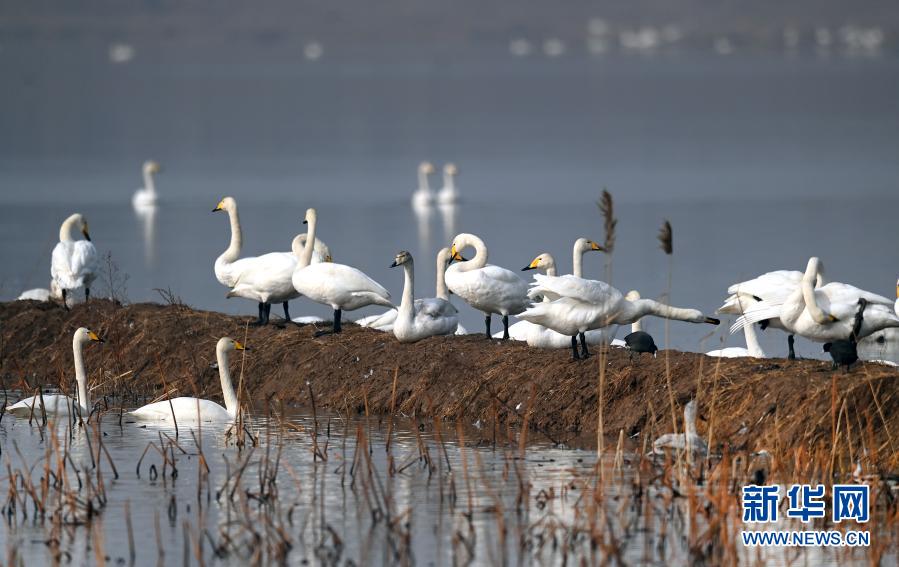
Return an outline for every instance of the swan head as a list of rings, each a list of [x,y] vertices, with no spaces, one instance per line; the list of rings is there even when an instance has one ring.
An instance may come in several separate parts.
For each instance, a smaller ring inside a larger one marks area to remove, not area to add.
[[[396,255],[394,260],[390,267],[396,267],[413,261],[411,253],[407,251],[399,251]]]
[[[640,299],[641,297],[640,293],[636,290],[631,290],[625,295],[625,299],[629,301],[635,301]]]
[[[82,234],[87,241],[92,241],[90,236],[88,223],[86,219],[81,215],[79,214],[77,215],[80,226],[80,230]]]
[[[458,170],[457,166],[453,163],[448,163],[444,165],[444,174],[450,176],[454,176],[458,175]]]
[[[303,224],[307,224],[315,222],[317,218],[317,214],[316,209],[312,208],[308,208],[306,212],[304,217]]]
[[[441,265],[445,267],[452,263],[454,261],[463,262],[468,260],[457,252],[454,255],[451,251],[449,247],[443,247],[437,254],[437,262]]]
[[[149,160],[143,163],[143,169],[144,173],[149,174],[156,174],[161,171],[161,167],[159,163],[153,160]]]
[[[423,161],[419,166],[419,173],[427,175],[432,174],[436,171],[432,163],[427,161]]]
[[[223,211],[232,212],[236,211],[237,205],[236,201],[233,197],[227,196],[222,199],[212,211],[212,212]]]
[[[86,240],[91,241],[90,237],[88,223],[85,217],[80,213],[74,213],[67,218],[63,223],[60,230],[60,240],[70,239],[74,238],[73,233],[75,228],[77,228]]]
[[[575,246],[576,250],[580,252],[595,251],[605,251],[605,249],[594,241],[586,238],[580,238],[575,241]]]
[[[229,337],[222,337],[217,344],[217,349],[223,352],[228,352],[238,350],[248,350],[245,346],[239,342]]]
[[[483,241],[475,235],[468,233],[460,233],[454,238],[451,246],[450,253],[454,260],[461,261],[460,258],[456,258],[460,251],[469,246],[475,246],[479,245],[483,247]]]
[[[93,331],[85,327],[81,327],[76,330],[74,337],[75,341],[81,344],[86,344],[92,342],[97,342],[101,343],[106,342],[101,338]]]
[[[524,267],[521,271],[525,271],[538,269],[545,271],[555,267],[555,262],[553,256],[548,253],[542,253],[535,258],[531,263]]]

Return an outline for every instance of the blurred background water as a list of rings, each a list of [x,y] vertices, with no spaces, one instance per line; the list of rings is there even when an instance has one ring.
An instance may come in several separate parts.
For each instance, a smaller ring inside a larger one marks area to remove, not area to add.
[[[45,5],[21,10],[0,26],[0,108],[0,299],[11,299],[27,288],[48,286],[49,258],[61,221],[74,210],[86,215],[100,253],[109,253],[126,280],[129,301],[161,300],[155,288],[170,289],[192,307],[255,315],[255,304],[225,297],[211,265],[228,244],[227,220],[208,211],[226,194],[239,202],[247,255],[288,249],[308,206],[319,208],[321,238],[331,246],[335,260],[361,268],[399,297],[403,278],[387,268],[398,249],[409,249],[416,257],[418,296],[433,295],[435,251],[459,231],[475,232],[487,241],[492,263],[519,270],[540,252],[552,252],[564,271],[570,271],[571,244],[579,236],[602,240],[602,224],[595,202],[604,187],[615,197],[619,222],[611,283],[624,290],[636,288],[647,298],[666,293],[669,263],[656,242],[657,228],[668,218],[674,226],[671,302],[713,312],[730,284],[773,269],[803,269],[809,255],[821,255],[829,276],[891,297],[899,270],[895,213],[899,198],[899,68],[891,17],[880,2],[867,2],[861,16],[833,8],[792,20],[766,4],[768,19],[740,21],[740,9],[695,21],[648,3],[619,13],[579,4],[564,12],[543,7],[502,14],[485,9],[480,20],[428,2],[394,19],[337,5],[332,16],[307,6],[280,20],[268,12],[252,19],[237,3],[211,9],[224,19],[201,18],[197,9],[158,2],[114,10],[105,2],[83,2],[80,11]],[[409,204],[420,160],[457,164],[462,202],[451,215],[436,209],[425,220],[416,218]],[[164,165],[156,184],[163,200],[151,218],[136,214],[129,205],[145,158]],[[718,348],[727,330],[674,322],[670,345],[683,349]],[[784,336],[772,331],[762,336],[770,355],[784,354]],[[299,299],[291,313],[329,315],[326,308]],[[481,332],[482,315],[460,304],[465,326]],[[595,253],[586,260],[587,276],[603,277],[603,256]],[[818,355],[820,345],[799,344],[800,355]],[[662,322],[650,322],[649,331],[662,334]]]

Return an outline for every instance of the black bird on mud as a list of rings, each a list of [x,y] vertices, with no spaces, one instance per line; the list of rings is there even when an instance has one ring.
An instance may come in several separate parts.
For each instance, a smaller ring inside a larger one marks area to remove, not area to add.
[[[857,344],[857,335],[860,330],[863,320],[863,313],[867,303],[866,299],[860,298],[858,302],[859,307],[856,314],[852,331],[848,340],[839,340],[823,344],[823,351],[829,353],[833,361],[832,368],[834,370],[841,366],[844,367],[844,372],[848,373],[854,363],[858,361]]]
[[[626,348],[630,351],[632,359],[634,353],[651,353],[655,358],[658,349],[651,335],[643,331],[635,331],[624,337]]]

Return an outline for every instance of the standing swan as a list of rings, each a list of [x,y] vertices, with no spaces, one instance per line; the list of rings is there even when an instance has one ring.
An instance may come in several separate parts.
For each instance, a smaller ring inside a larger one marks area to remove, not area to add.
[[[59,231],[59,241],[53,249],[51,259],[51,277],[57,288],[61,290],[63,304],[68,309],[67,292],[85,286],[85,300],[89,300],[91,283],[95,279],[98,268],[97,250],[91,240],[89,233],[87,220],[78,212],[68,217],[62,224]],[[76,228],[81,235],[75,233]]]
[[[448,205],[457,203],[459,199],[459,195],[454,183],[454,179],[458,172],[457,167],[452,163],[448,163],[444,165],[444,184],[437,196],[437,203],[443,205]]]
[[[292,275],[292,283],[296,292],[316,302],[331,306],[334,311],[333,333],[341,333],[341,314],[343,310],[350,311],[374,304],[393,307],[389,300],[390,296],[386,289],[358,269],[348,266],[329,262],[314,264],[309,264],[312,254],[312,242],[315,238],[317,217],[315,209],[309,208],[306,213],[304,223],[308,225],[308,238]]]
[[[512,271],[493,265],[487,264],[488,252],[483,240],[472,234],[462,233],[455,237],[450,252],[454,257],[463,249],[469,246],[475,247],[476,254],[472,259],[451,265],[446,272],[446,281],[448,288],[474,308],[483,312],[485,316],[486,336],[490,338],[491,313],[501,314],[504,330],[503,339],[509,339],[508,316],[520,314],[530,303],[527,296],[527,284]]]
[[[739,330],[739,326],[778,317],[788,331],[817,342],[827,342],[845,339],[852,333],[859,299],[865,299],[867,306],[863,321],[857,335],[859,339],[886,328],[899,327],[899,316],[894,312],[891,300],[847,284],[832,282],[817,288],[815,284],[822,268],[819,258],[812,257],[800,282],[782,305],[770,305],[765,302],[758,303],[748,308],[732,327],[731,331]]]
[[[156,161],[149,160],[144,163],[142,167],[144,183],[144,187],[137,189],[132,198],[132,204],[134,209],[144,209],[150,207],[154,207],[158,201],[158,196],[156,192],[153,176],[161,171],[160,165]]]
[[[404,266],[404,285],[402,299],[397,311],[396,319],[393,325],[393,333],[400,342],[411,343],[431,336],[452,334],[456,331],[458,324],[458,312],[447,299],[437,297],[417,300],[414,297],[414,263],[412,255],[406,251],[402,251],[397,254],[391,267]]]
[[[699,310],[672,307],[653,300],[644,299],[628,300],[620,291],[604,282],[568,276],[554,277],[537,275],[530,291],[531,296],[540,295],[551,300],[532,305],[528,310],[520,314],[519,318],[539,324],[571,337],[573,359],[580,359],[577,348],[578,335],[587,331],[611,325],[630,324],[647,315],[696,323],[720,324],[717,319],[707,317]],[[586,346],[582,338],[581,351],[586,352]]]
[[[6,412],[18,417],[27,418],[33,414],[36,418],[42,416],[41,407],[42,401],[44,410],[48,416],[68,416],[72,414],[73,410],[83,417],[89,416],[91,407],[87,383],[87,376],[84,365],[82,349],[84,344],[92,342],[104,342],[98,335],[84,326],[75,331],[73,338],[73,350],[76,382],[77,386],[77,401],[66,395],[53,395],[33,396],[22,400],[6,408]]]
[[[212,211],[226,211],[229,216],[231,232],[230,246],[215,260],[214,270],[218,281],[230,289],[226,297],[241,297],[258,302],[258,319],[251,324],[255,326],[268,324],[271,303],[282,303],[286,320],[290,321],[288,301],[298,296],[291,282],[291,278],[297,263],[296,251],[302,247],[300,243],[305,241],[305,235],[297,235],[292,244],[292,252],[274,252],[255,257],[239,258],[242,246],[242,233],[236,200],[232,197],[224,197]],[[320,253],[312,255],[312,262],[326,261],[330,255],[325,245],[319,241],[313,240]]]
[[[235,393],[230,374],[228,353],[235,350],[246,350],[242,344],[228,337],[222,337],[216,344],[216,356],[225,408],[213,401],[191,397],[180,397],[169,400],[165,400],[149,404],[128,413],[131,418],[141,421],[170,421],[174,415],[176,423],[217,422],[227,422],[235,420],[239,409],[237,397]]]

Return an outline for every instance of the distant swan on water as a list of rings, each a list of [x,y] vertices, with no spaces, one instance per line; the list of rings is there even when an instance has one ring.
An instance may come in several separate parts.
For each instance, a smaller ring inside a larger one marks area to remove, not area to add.
[[[161,171],[160,165],[156,161],[149,160],[144,163],[142,169],[143,174],[144,186],[136,190],[132,198],[132,204],[135,209],[147,208],[155,206],[158,202],[158,196],[156,190],[153,176]]]
[[[436,201],[440,204],[454,204],[458,202],[459,198],[459,194],[454,181],[455,177],[458,173],[457,167],[452,163],[448,163],[444,165],[443,174],[444,184],[438,193]]]

